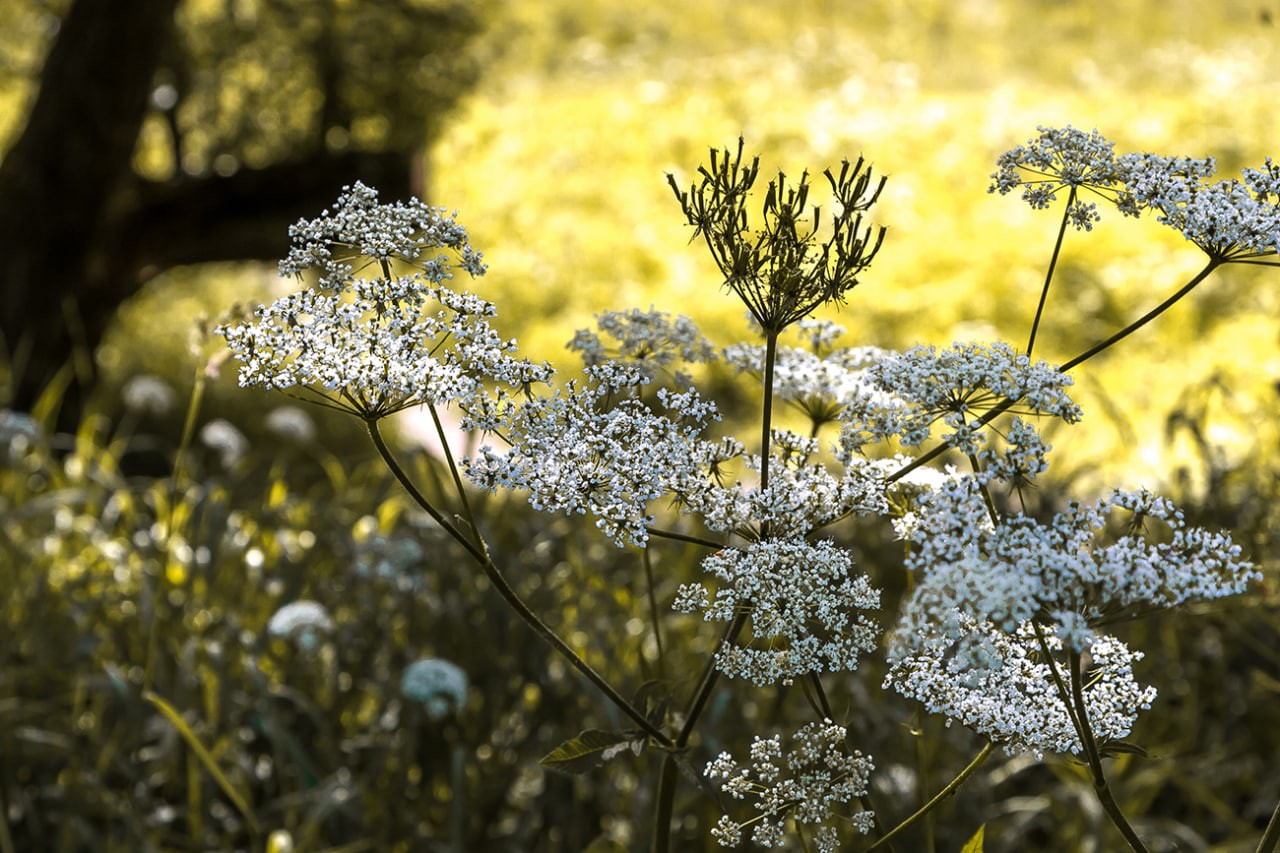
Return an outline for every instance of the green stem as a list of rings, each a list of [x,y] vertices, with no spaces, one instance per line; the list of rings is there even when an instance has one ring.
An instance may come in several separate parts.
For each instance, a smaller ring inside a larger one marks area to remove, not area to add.
[[[918,810],[880,838],[865,851],[869,853],[885,845],[915,822],[929,813],[943,801],[954,794],[957,789],[981,766],[990,755],[996,746],[989,741],[978,754],[953,779]]]
[[[652,623],[657,652],[659,677],[665,679],[666,675],[666,668],[663,641],[659,613],[655,580],[650,549],[644,548],[641,553],[646,576],[647,594],[650,610],[650,618]]]
[[[768,486],[772,423],[774,363],[776,359],[778,331],[766,331],[766,346],[764,364],[764,389],[762,410],[760,490],[764,491]],[[718,680],[721,672],[715,667],[715,653],[707,660],[697,685],[686,706],[683,724],[675,739],[674,747],[676,751],[685,750]],[[676,781],[673,777],[668,784],[660,785],[656,803],[653,850],[666,850],[669,844],[670,825]],[[744,628],[750,613],[745,611],[736,615],[719,640],[715,651],[734,641]],[[769,536],[769,524],[761,523],[761,539]],[[660,815],[665,815],[665,822],[659,823]],[[666,779],[667,768],[664,763],[664,783]]]
[[[650,527],[647,532],[651,536],[698,545],[714,550],[719,550],[724,547],[724,543],[713,540],[687,534]]]
[[[451,451],[447,437],[437,411],[433,404],[428,404],[427,408],[430,413],[460,502],[467,522],[472,531],[476,543],[484,554],[488,557],[488,549],[486,541],[480,531]]]
[[[419,491],[401,467],[385,443],[378,428],[376,419],[368,419],[366,425],[370,436],[383,459],[393,474],[414,500],[419,505],[475,559],[497,591],[526,623],[601,691],[607,698],[633,721],[640,729],[661,746],[671,748],[672,740],[651,722],[616,690],[610,683],[579,656],[574,650],[534,613],[520,597],[484,549],[473,542],[445,518]]]
[[[1073,649],[1068,654],[1071,685],[1071,693],[1079,728],[1078,730],[1093,780],[1095,794],[1113,822],[1136,853],[1150,853],[1124,815],[1112,792],[1106,779],[1095,739],[1089,721],[1083,693],[1083,679],[1081,671],[1081,654]]]
[[[1078,189],[1073,185],[1070,190],[1069,196],[1064,211],[1040,296],[1032,326],[1026,350],[1026,354],[1030,357],[1033,349],[1051,283],[1062,248],[1070,210],[1076,199]]]
[[[656,794],[657,804],[654,815],[651,848],[654,853],[670,853],[670,827],[673,814],[675,789],[678,779],[678,767],[674,754],[668,753],[665,757],[662,765]]]
[[[1278,803],[1260,841],[1255,853],[1274,853],[1280,845],[1280,803]]]
[[[1153,320],[1188,294],[1222,264],[1221,260],[1211,258],[1204,268],[1181,288],[1154,308],[1113,335],[1060,366],[1059,370],[1064,373],[1112,346]]]

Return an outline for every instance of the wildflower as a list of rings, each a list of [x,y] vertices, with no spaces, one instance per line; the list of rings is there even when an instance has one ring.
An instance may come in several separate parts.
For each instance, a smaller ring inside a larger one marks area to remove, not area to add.
[[[552,396],[519,402],[506,401],[483,425],[503,435],[512,446],[502,454],[489,445],[481,447],[477,456],[464,460],[469,479],[486,489],[508,488],[529,490],[531,507],[544,511],[595,515],[599,527],[620,546],[646,543],[652,518],[648,506],[668,492],[673,481],[693,478],[700,433],[719,416],[713,405],[692,391],[679,394],[660,388],[656,413],[633,394],[651,381],[642,369],[629,363],[607,361],[588,368],[586,384],[570,383]],[[467,425],[478,426],[474,417]]]
[[[1000,406],[1021,414],[1052,415],[1074,424],[1083,414],[1065,390],[1073,384],[1072,378],[1045,361],[1035,361],[1000,342],[990,344],[957,343],[942,351],[932,346],[918,346],[900,354],[884,356],[869,368],[870,382],[881,394],[852,400],[841,415],[845,423],[841,438],[842,460],[860,452],[863,445],[896,437],[906,446],[917,446],[929,438],[933,425],[940,421],[953,431],[942,438],[962,452],[977,453],[983,437],[975,431],[979,417]]]
[[[121,396],[127,409],[141,413],[147,413],[162,416],[171,411],[176,403],[176,394],[166,381],[156,376],[148,375],[137,375],[129,378],[121,388]]]
[[[293,640],[305,649],[313,649],[319,644],[322,636],[333,630],[333,622],[324,606],[314,601],[306,600],[297,600],[281,607],[271,617],[268,624],[268,634],[274,637]]]
[[[908,638],[899,630],[889,648],[890,669],[883,684],[907,698],[919,701],[930,711],[962,724],[1004,747],[1006,753],[1081,753],[1082,745],[1030,622],[1022,622],[1011,632],[1002,631],[993,624],[956,611],[947,628],[938,623],[913,626],[912,631],[922,631]],[[1139,712],[1150,708],[1157,694],[1153,687],[1140,687],[1133,677],[1133,663],[1144,657],[1113,638],[1100,636],[1092,638],[1087,673],[1083,673],[1085,705],[1091,730],[1102,743],[1127,737]],[[1045,639],[1051,652],[1061,653],[1064,638],[1050,628]],[[1064,673],[1065,662],[1054,664]]]
[[[312,220],[301,220],[289,229],[293,247],[279,266],[281,276],[298,275],[310,268],[321,269],[320,285],[338,291],[358,272],[352,263],[381,264],[396,260],[416,265],[424,274],[427,281],[438,285],[452,277],[448,257],[442,254],[427,258],[429,252],[448,248],[459,257],[459,266],[475,277],[485,273],[482,255],[470,246],[465,229],[442,208],[431,208],[413,197],[407,202],[379,204],[377,190],[358,182],[345,188],[331,210]]]
[[[958,612],[1009,633],[1032,618],[1059,625],[1078,652],[1088,649],[1091,636],[1084,628],[1147,611],[1239,594],[1260,577],[1228,535],[1186,526],[1183,516],[1170,502],[1146,491],[1116,492],[1091,504],[1074,503],[1045,523],[1021,514],[992,524],[976,477],[950,482],[918,499],[918,518],[909,533],[914,544],[906,566],[920,575],[913,594],[903,609],[902,636],[923,636],[931,630],[953,631]],[[1106,527],[1127,517],[1130,525],[1123,535],[1103,538]],[[1164,528],[1157,537],[1147,524]]]
[[[463,670],[447,660],[435,658],[424,658],[413,663],[404,670],[401,681],[401,693],[407,698],[422,704],[429,719],[437,721],[460,710],[467,703],[468,679]]]
[[[621,360],[639,366],[651,380],[656,379],[659,371],[670,370],[678,363],[690,364],[710,362],[715,358],[714,348],[688,317],[651,310],[609,311],[596,316],[599,331],[615,342],[613,346],[606,346],[598,335],[588,330],[579,330],[567,347],[580,353],[585,366],[592,366],[608,360]],[[691,380],[681,371],[673,374],[681,387],[689,387]]]
[[[697,481],[685,480],[672,486],[685,512],[699,515],[704,525],[716,532],[732,532],[754,539],[766,526],[776,535],[802,535],[815,528],[849,514],[873,514],[887,511],[888,475],[902,464],[900,459],[885,460],[851,459],[838,474],[820,464],[808,462],[809,457],[817,452],[818,441],[781,430],[772,433],[770,481],[766,488],[739,481],[729,485],[710,482],[705,477]],[[760,470],[762,464],[760,456],[738,452],[747,470]]]
[[[886,229],[863,226],[862,214],[875,204],[884,185],[884,178],[875,183],[862,158],[852,165],[845,160],[839,173],[824,172],[834,196],[836,211],[831,217],[831,234],[820,241],[821,216],[819,208],[808,206],[810,188],[807,172],[792,186],[782,172],[769,184],[761,210],[761,226],[751,229],[746,203],[759,171],[758,158],[743,166],[743,142],[740,138],[737,152],[711,150],[711,168],[699,168],[700,180],[687,191],[682,191],[671,174],[667,179],[687,219],[695,229],[693,239],[702,236],[724,277],[725,286],[741,298],[753,317],[767,335],[775,335],[824,304],[841,301],[858,282],[858,277],[871,263],[882,243]]]
[[[298,388],[322,404],[372,420],[421,404],[469,403],[488,381],[519,387],[549,380],[553,369],[514,357],[515,341],[502,339],[488,322],[497,313],[493,305],[478,297],[443,286],[456,267],[480,276],[485,268],[467,242],[463,226],[418,203],[378,205],[373,191],[358,185],[340,198],[333,214],[291,228],[296,245],[281,266],[282,272],[298,272],[313,265],[323,269],[319,287],[287,295],[254,311],[252,321],[217,328],[240,363],[239,384],[279,390]],[[376,263],[383,275],[370,279],[354,278],[351,262],[359,256]],[[415,271],[402,277],[392,273],[391,260],[414,264]],[[452,263],[445,254],[423,260],[428,249],[450,249],[457,257]]]
[[[819,723],[809,723],[793,734],[784,753],[781,735],[754,739],[748,764],[741,765],[726,751],[707,764],[705,776],[736,800],[751,799],[758,815],[743,823],[723,816],[711,833],[723,847],[739,845],[744,829],[751,828],[751,840],[763,847],[781,846],[788,819],[801,829],[813,828],[817,851],[832,853],[840,849],[835,821],[849,821],[863,834],[873,825],[873,813],[861,809],[848,816],[835,813],[838,808],[867,793],[868,780],[875,764],[859,751],[846,749],[847,729],[827,719]]]
[[[724,549],[704,559],[701,567],[722,582],[713,599],[701,585],[682,586],[676,609],[704,608],[706,620],[729,622],[742,612],[750,613],[752,634],[766,647],[730,645],[716,653],[716,667],[729,676],[745,678],[758,685],[787,684],[808,673],[854,671],[860,654],[875,648],[878,631],[872,620],[857,611],[879,609],[879,594],[862,574],[855,575],[851,554],[830,542],[770,539],[753,543],[743,549]]]
[[[1005,195],[1017,188],[1022,187],[1022,199],[1034,209],[1045,209],[1056,200],[1058,190],[1069,189],[1072,199],[1065,215],[1077,230],[1091,230],[1093,223],[1100,219],[1096,204],[1080,199],[1081,191],[1091,191],[1116,204],[1122,213],[1137,216],[1138,210],[1123,191],[1125,172],[1114,153],[1114,145],[1095,130],[1087,133],[1069,126],[1060,129],[1038,126],[1039,136],[1000,155],[997,161],[998,171],[991,175],[992,181],[989,191]]]
[[[773,374],[773,390],[775,398],[793,405],[803,412],[817,425],[835,421],[844,406],[852,402],[877,397],[878,393],[873,386],[870,369],[885,353],[877,348],[865,347],[835,350],[824,355],[792,347],[779,346],[776,350]],[[724,360],[744,373],[762,377],[766,348],[757,345],[737,344],[724,349]]]
[[[1177,230],[1211,257],[1224,261],[1235,261],[1275,254],[1280,247],[1280,169],[1269,158],[1263,169],[1245,169],[1242,178],[1211,182],[1207,180],[1214,172],[1213,160],[1194,161],[1183,158],[1162,158],[1151,155],[1132,155],[1122,159],[1127,170],[1129,190],[1138,204],[1156,211],[1160,222]]]
[[[227,420],[219,418],[205,424],[199,433],[201,441],[218,454],[221,465],[227,469],[234,467],[237,462],[247,454],[249,447],[249,442],[242,432]]]
[[[279,438],[302,444],[307,444],[315,440],[317,430],[314,421],[307,412],[297,406],[280,406],[272,409],[268,414],[265,420],[267,428]]]

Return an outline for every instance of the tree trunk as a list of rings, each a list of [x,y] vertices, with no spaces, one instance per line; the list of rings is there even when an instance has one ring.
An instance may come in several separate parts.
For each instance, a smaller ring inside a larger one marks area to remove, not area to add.
[[[40,87],[23,132],[0,165],[0,297],[3,301],[0,329],[14,369],[11,406],[28,409],[72,353],[79,353],[76,381],[67,393],[67,407],[78,412],[81,394],[92,378],[91,342],[102,333],[88,320],[99,310],[106,264],[100,240],[111,219],[111,199],[121,184],[132,176],[131,159],[146,110],[154,73],[172,28],[176,0],[77,0],[65,18],[45,63]]]

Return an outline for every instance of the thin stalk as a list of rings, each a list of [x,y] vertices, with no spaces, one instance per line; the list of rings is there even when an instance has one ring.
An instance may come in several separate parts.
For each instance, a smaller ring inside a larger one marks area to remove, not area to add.
[[[1073,185],[1070,191],[1058,232],[1034,318],[1026,350],[1026,354],[1030,357],[1033,349],[1049,290],[1063,244],[1070,211],[1075,202],[1077,194],[1077,188]]]
[[[769,470],[770,462],[774,371],[777,349],[778,331],[768,331],[766,335],[766,346],[764,367],[763,388],[764,396],[762,414],[760,489],[763,493],[769,487]],[[762,538],[767,537],[767,524],[762,531]]]
[[[761,456],[760,487],[762,491],[768,488],[773,398],[774,363],[776,359],[778,331],[766,331],[766,345],[763,382],[764,382],[761,427]],[[708,702],[720,675],[715,666],[715,652],[708,659],[697,685],[686,706],[683,724],[675,739],[674,749],[678,751],[686,747]],[[657,793],[653,847],[655,851],[668,850],[671,816],[676,785],[674,769],[670,771],[671,778],[668,783],[668,764],[664,763],[662,782]],[[717,644],[716,651],[735,640],[744,627],[750,614],[746,611],[736,614]],[[765,539],[769,534],[769,524],[763,523],[760,536]],[[668,755],[668,763],[675,761]],[[665,814],[665,822],[658,822]]]
[[[714,550],[719,550],[724,547],[724,543],[702,537],[656,528],[649,527],[647,531],[651,536],[698,545]]]
[[[1210,258],[1206,266],[1181,288],[1154,308],[1113,335],[1060,366],[1059,370],[1064,373],[1110,347],[1149,323],[1188,294],[1223,263],[1220,259]]]
[[[656,590],[656,586],[650,550],[644,547],[641,554],[645,571],[650,614],[657,651],[659,678],[666,678],[666,668],[663,642]]]
[[[994,750],[996,744],[988,742],[978,754],[945,786],[918,810],[872,844],[864,853],[869,853],[882,847],[918,820],[928,814],[943,801],[954,794],[957,789],[981,766]]]
[[[1274,853],[1280,845],[1280,803],[1278,803],[1260,841],[1255,853]]]
[[[419,491],[401,467],[385,443],[378,428],[376,418],[365,421],[370,436],[383,459],[393,474],[414,500],[419,505],[457,541],[462,545],[481,567],[497,591],[527,624],[602,692],[646,734],[661,746],[669,748],[673,745],[671,739],[651,722],[627,700],[601,675],[587,663],[552,629],[537,616],[521,598],[483,548],[478,546],[447,520]]]
[[[1150,853],[1124,815],[1112,792],[1106,779],[1095,739],[1089,721],[1083,694],[1083,682],[1080,653],[1073,649],[1068,653],[1072,699],[1075,706],[1080,736],[1093,780],[1095,794],[1113,822],[1136,853]]]
[[[661,768],[656,797],[657,806],[654,815],[651,848],[654,853],[670,853],[670,826],[673,814],[675,788],[678,780],[678,767],[674,754],[668,753],[664,758]]]
[[[487,556],[488,552],[487,544],[478,526],[465,488],[458,470],[441,420],[434,404],[427,404],[434,424],[465,518],[475,538],[476,543]]]

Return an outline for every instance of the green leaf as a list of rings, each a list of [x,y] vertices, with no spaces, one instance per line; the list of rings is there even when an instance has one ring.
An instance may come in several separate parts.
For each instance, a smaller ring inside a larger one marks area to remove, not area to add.
[[[985,824],[980,827],[960,851],[960,853],[983,853],[984,846]]]
[[[1130,754],[1137,755],[1143,758],[1150,758],[1150,754],[1142,747],[1136,744],[1125,741],[1116,740],[1118,741],[1112,741],[1100,746],[1099,753],[1102,757],[1111,757],[1122,754]]]
[[[143,699],[154,706],[178,731],[194,752],[200,762],[210,774],[218,786],[237,808],[253,832],[258,832],[257,822],[245,798],[235,788],[219,766],[214,758],[176,708],[162,697],[151,691],[144,691]]]
[[[563,743],[540,760],[540,764],[554,770],[575,775],[587,772],[627,750],[639,755],[645,744],[645,740],[634,733],[618,733],[591,729],[581,732],[578,736]]]

